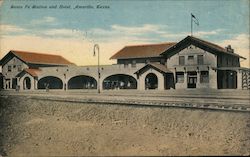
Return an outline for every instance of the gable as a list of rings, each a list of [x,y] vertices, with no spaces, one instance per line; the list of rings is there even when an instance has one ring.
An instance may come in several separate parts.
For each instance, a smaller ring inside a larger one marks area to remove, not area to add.
[[[27,69],[29,68],[23,70],[23,71],[16,75],[16,77],[21,77],[25,75],[26,74],[27,74],[33,77],[37,77],[39,73],[41,70],[39,69]]]
[[[142,74],[148,70],[152,68],[153,69],[161,73],[172,73],[166,66],[158,63],[150,63],[146,65],[135,72],[135,74],[140,74],[138,75]]]
[[[16,59],[20,62],[27,63],[21,59],[20,58],[15,56],[14,54],[9,52],[8,54],[3,57],[0,61],[0,65],[4,66],[4,65],[8,63],[15,58]]]
[[[199,48],[203,50],[213,54],[216,55],[225,54],[223,55],[228,55],[236,57],[246,59],[243,57],[238,55],[238,54],[230,52],[227,52],[227,50],[225,48],[221,47],[220,46],[207,41],[196,38],[192,36],[188,36],[182,40],[175,45],[171,47],[165,51],[160,55],[162,55],[168,58],[172,56],[186,48],[190,46],[190,45],[194,45],[194,46]]]

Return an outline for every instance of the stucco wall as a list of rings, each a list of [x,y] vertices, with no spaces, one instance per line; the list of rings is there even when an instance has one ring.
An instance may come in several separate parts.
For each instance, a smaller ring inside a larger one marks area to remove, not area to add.
[[[217,56],[209,52],[203,50],[199,48],[192,45],[191,45],[167,59],[167,67],[174,73],[175,79],[176,81],[176,77],[175,73],[178,72],[184,72],[184,82],[182,83],[176,83],[175,87],[177,88],[175,89],[183,89],[187,88],[187,84],[188,80],[187,72],[192,72],[192,71],[197,73],[197,79],[196,88],[217,88],[217,73],[211,68],[217,66]],[[208,71],[209,73],[209,83],[201,83],[200,80],[200,72],[203,71]],[[179,56],[184,56],[185,64],[183,65],[179,65]],[[198,64],[198,58],[197,60],[198,55],[203,55],[203,64]],[[194,56],[194,58],[192,62],[188,61],[188,56]]]
[[[21,68],[21,71],[26,68],[28,68],[28,66],[19,59],[15,57],[12,58],[12,59],[8,61],[4,66],[3,64],[2,71],[2,72],[4,76],[3,85],[4,83],[4,89],[8,88],[12,88],[12,78],[15,78],[18,73],[20,73],[20,71],[18,71],[18,67],[20,64]],[[11,71],[8,71],[8,66],[11,66]],[[6,79],[9,79],[7,82]]]
[[[157,90],[164,90],[164,78],[163,74],[159,72],[154,69],[151,68],[147,70],[147,71],[140,75],[138,81],[139,79],[138,86],[139,84],[138,89],[141,90],[145,90],[145,79],[148,74],[152,73],[156,75],[158,80],[158,86]]]
[[[167,67],[169,68],[182,67],[187,66],[185,67],[192,66],[196,66],[198,65],[197,61],[197,57],[198,55],[202,55],[204,56],[203,58],[204,64],[202,65],[206,65],[212,67],[216,67],[217,65],[217,58],[214,54],[210,53],[192,45],[188,47],[179,52],[167,59]],[[185,56],[185,65],[179,65],[179,56]],[[189,55],[193,55],[194,57],[194,62],[192,64],[188,62],[188,57]]]
[[[83,75],[93,77],[98,83],[98,70],[97,66],[70,66],[68,67],[57,67],[41,68],[40,67],[41,71],[38,76],[38,80],[47,76],[54,76],[59,78],[64,82],[62,83],[67,85],[68,81],[73,77],[81,75]],[[100,87],[102,90],[102,84],[104,79],[112,75],[122,74],[131,76],[135,78],[136,79],[137,78],[136,74],[133,74],[139,69],[146,65],[144,64],[137,64],[137,66],[135,67],[131,67],[131,65],[127,67],[124,67],[124,65],[120,64],[121,65],[118,64],[114,65],[101,65],[100,68],[100,83],[101,83]]]

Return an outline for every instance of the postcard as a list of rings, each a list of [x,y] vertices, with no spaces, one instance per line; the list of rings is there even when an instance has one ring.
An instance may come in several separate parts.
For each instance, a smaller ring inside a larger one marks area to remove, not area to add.
[[[249,93],[250,87],[249,4],[249,0],[176,0],[133,0],[70,0],[1,0],[0,5],[0,138],[0,156],[176,156],[237,155],[250,156],[250,110]]]

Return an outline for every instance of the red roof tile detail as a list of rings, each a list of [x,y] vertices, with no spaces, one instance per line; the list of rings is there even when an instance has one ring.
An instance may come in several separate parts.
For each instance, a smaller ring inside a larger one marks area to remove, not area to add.
[[[30,52],[23,51],[11,50],[11,52],[22,60],[28,63],[45,64],[62,65],[67,65],[74,64],[72,63],[61,56],[57,55],[45,54]]]
[[[159,63],[150,63],[146,65],[135,72],[135,74],[139,74],[143,72],[144,70],[144,69],[152,67],[153,68],[160,72],[165,73],[172,73],[167,67],[166,65],[163,65]]]
[[[38,69],[25,69],[23,70],[31,75],[31,76],[36,77],[38,76],[38,73],[42,70]]]
[[[168,66],[157,63],[150,63],[148,64],[158,69],[163,72],[168,73],[173,73],[166,67]]]
[[[176,44],[175,42],[169,42],[167,43],[154,44],[142,45],[126,46],[111,57],[110,59],[120,59],[137,58],[154,57],[159,57],[161,53],[168,49],[169,48]]]

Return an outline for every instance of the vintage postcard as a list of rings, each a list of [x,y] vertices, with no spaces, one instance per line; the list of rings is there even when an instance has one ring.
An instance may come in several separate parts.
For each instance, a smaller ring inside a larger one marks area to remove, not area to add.
[[[250,156],[250,83],[249,12],[250,0],[138,0],[0,0],[0,7],[0,156],[182,156],[233,155]]]

